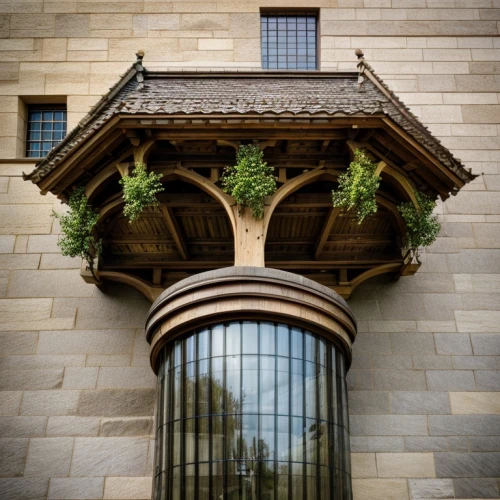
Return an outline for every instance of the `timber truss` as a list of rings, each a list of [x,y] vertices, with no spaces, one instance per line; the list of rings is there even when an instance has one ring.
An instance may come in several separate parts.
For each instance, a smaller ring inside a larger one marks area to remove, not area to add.
[[[265,266],[298,273],[332,288],[346,298],[362,282],[377,275],[389,273],[395,277],[414,274],[420,265],[413,250],[403,248],[405,225],[396,207],[401,201],[415,201],[415,189],[444,200],[474,178],[427,130],[380,80],[358,52],[359,72],[351,73],[157,73],[144,71],[141,54],[130,70],[93,109],[82,123],[26,177],[36,183],[43,193],[50,191],[65,202],[74,188],[85,184],[87,197],[101,213],[97,231],[103,242],[103,253],[99,256],[96,272],[99,280],[111,280],[131,284],[153,301],[166,287],[194,273],[235,265]],[[232,198],[221,191],[220,180],[225,166],[235,164],[235,154],[240,144],[258,143],[268,164],[275,168],[279,190],[266,200],[264,220],[258,222],[245,212],[241,213]],[[377,194],[378,212],[358,224],[355,215],[332,207],[331,194],[339,175],[346,170],[356,148],[364,148],[378,165],[377,173],[383,179]],[[120,179],[138,162],[145,163],[149,170],[162,174],[165,191],[159,195],[160,207],[149,209],[132,225],[124,217]],[[94,281],[89,271],[81,271],[86,281]]]

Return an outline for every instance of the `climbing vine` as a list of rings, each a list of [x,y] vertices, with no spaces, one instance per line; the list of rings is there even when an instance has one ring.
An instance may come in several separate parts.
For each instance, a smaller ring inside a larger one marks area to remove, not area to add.
[[[338,179],[338,190],[332,190],[332,200],[334,206],[346,210],[355,210],[358,218],[358,224],[361,224],[366,217],[378,211],[375,195],[380,183],[381,178],[375,174],[377,166],[368,156],[364,151],[357,149],[354,153],[354,159],[350,164],[346,173],[341,174]]]
[[[418,210],[412,202],[404,202],[397,207],[405,222],[407,230],[406,239],[406,244],[409,248],[414,249],[431,245],[436,239],[441,227],[436,215],[432,215],[436,206],[436,202],[422,192],[415,191],[415,195],[419,205]]]
[[[62,234],[57,243],[62,251],[62,255],[72,257],[79,257],[85,260],[94,276],[93,262],[94,258],[100,254],[102,247],[101,240],[94,237],[94,229],[99,219],[99,215],[88,202],[85,192],[85,187],[81,186],[74,191],[70,196],[68,201],[69,211],[65,214],[59,214],[53,211],[53,216],[59,220],[62,232]]]
[[[160,180],[163,175],[152,172],[148,173],[145,165],[141,163],[137,163],[133,171],[128,175],[123,176],[119,181],[123,189],[123,198],[125,202],[123,210],[124,215],[128,218],[130,223],[133,223],[141,214],[145,208],[152,206],[156,206],[159,204],[156,195],[165,189]]]
[[[233,196],[236,202],[241,208],[246,207],[250,208],[253,216],[257,219],[262,219],[264,212],[264,198],[273,194],[276,190],[276,179],[273,174],[274,168],[269,166],[263,160],[263,153],[257,145],[241,145],[236,155],[237,165],[226,167],[221,180],[223,191]]]

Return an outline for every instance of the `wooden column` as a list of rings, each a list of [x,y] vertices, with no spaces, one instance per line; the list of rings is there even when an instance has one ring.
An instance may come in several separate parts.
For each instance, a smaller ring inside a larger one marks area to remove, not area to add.
[[[236,225],[235,238],[235,266],[249,266],[264,267],[265,263],[264,248],[265,242],[264,219],[258,220],[253,217],[250,209],[246,208],[239,214],[238,207],[234,206],[232,207],[235,218]]]

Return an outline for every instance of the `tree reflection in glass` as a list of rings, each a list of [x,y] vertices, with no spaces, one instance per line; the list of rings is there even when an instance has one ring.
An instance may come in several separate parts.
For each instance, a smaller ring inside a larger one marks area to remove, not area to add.
[[[157,444],[155,459],[155,500],[164,500],[270,500],[351,499],[347,417],[347,394],[345,384],[345,364],[342,351],[324,338],[298,328],[270,322],[243,321],[217,325],[199,330],[166,346],[162,354],[158,385]]]

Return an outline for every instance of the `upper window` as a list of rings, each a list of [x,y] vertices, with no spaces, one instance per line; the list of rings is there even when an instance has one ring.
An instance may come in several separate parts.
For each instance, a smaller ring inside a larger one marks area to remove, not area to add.
[[[27,136],[26,145],[26,156],[38,158],[46,156],[51,149],[62,141],[66,134],[67,122],[67,113],[64,105],[49,105],[45,106],[35,105],[28,105],[28,112]]]
[[[262,65],[263,69],[294,70],[317,70],[317,13],[311,12],[298,13],[292,12],[266,13],[261,14]]]

